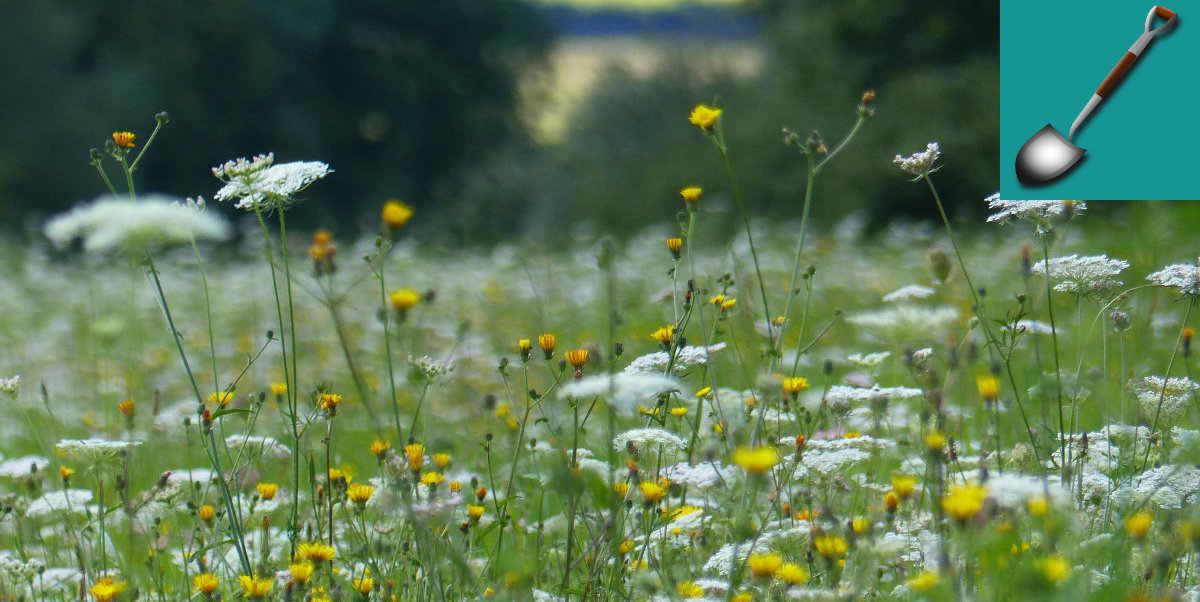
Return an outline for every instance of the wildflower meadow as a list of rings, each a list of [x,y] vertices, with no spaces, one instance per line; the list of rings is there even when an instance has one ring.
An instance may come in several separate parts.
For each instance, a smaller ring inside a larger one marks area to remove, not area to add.
[[[866,91],[823,136],[783,133],[805,188],[797,221],[767,220],[741,192],[737,152],[724,138],[747,107],[701,105],[659,118],[686,121],[724,168],[725,184],[714,190],[680,180],[678,197],[638,200],[661,207],[663,226],[631,225],[625,236],[566,240],[561,247],[512,242],[481,250],[435,248],[410,239],[406,229],[423,216],[401,200],[381,199],[371,231],[305,231],[287,222],[295,203],[327,203],[321,184],[339,171],[316,157],[292,160],[286,148],[214,166],[212,188],[183,199],[138,189],[140,162],[172,125],[162,112],[143,130],[117,131],[90,154],[98,198],[48,220],[34,245],[5,247],[0,312],[0,390],[6,394],[0,443],[0,596],[7,600],[860,600],[1200,600],[1200,383],[1193,378],[1193,308],[1200,296],[1197,248],[1176,207],[1160,204],[1099,208],[1082,201],[977,199],[986,220],[968,224],[947,214],[936,184],[955,161],[941,147],[872,149],[882,164],[894,163],[895,186],[926,189],[940,219],[871,229],[852,217],[818,227],[808,219],[813,205],[839,202],[821,195],[822,171],[873,121],[876,94]],[[733,209],[709,211],[715,197]]]

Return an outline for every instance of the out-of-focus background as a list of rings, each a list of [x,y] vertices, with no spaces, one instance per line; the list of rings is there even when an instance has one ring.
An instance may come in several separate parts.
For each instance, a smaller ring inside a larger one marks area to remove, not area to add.
[[[337,171],[309,193],[322,202],[299,204],[289,219],[351,231],[374,222],[383,199],[398,197],[416,207],[415,236],[463,244],[534,236],[551,244],[579,231],[633,232],[673,217],[681,186],[696,183],[715,192],[705,200],[714,212],[732,205],[718,155],[686,117],[696,102],[720,103],[731,155],[752,214],[778,221],[800,215],[805,175],[803,158],[781,142],[783,126],[805,135],[816,128],[831,146],[852,126],[860,93],[873,88],[877,112],[851,146],[817,179],[815,217],[826,222],[858,210],[874,224],[930,213],[929,190],[909,183],[889,162],[894,154],[920,151],[930,139],[942,144],[945,168],[936,177],[945,200],[964,216],[983,213],[981,199],[998,188],[999,1],[942,0],[523,0],[270,0],[0,1],[0,224],[31,236],[43,218],[98,195],[103,189],[87,158],[115,130],[132,130],[143,144],[160,109],[172,118],[139,170],[139,190],[209,198],[219,185],[208,169],[230,158],[274,151],[278,160],[320,159]]]

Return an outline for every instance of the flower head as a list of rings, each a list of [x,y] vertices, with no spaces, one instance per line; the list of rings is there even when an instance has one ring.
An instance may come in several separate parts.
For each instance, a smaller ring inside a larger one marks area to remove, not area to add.
[[[698,202],[702,195],[702,188],[698,186],[689,186],[680,190],[681,197],[690,205]]]
[[[336,393],[321,393],[318,398],[319,406],[327,415],[332,416],[336,414],[337,410],[343,399],[341,395]]]
[[[117,147],[127,149],[134,148],[135,134],[127,131],[112,132],[112,138]]]
[[[651,338],[663,345],[669,345],[674,334],[674,325],[669,325],[667,326],[658,328],[651,334]]]
[[[818,553],[828,559],[836,559],[844,556],[848,549],[848,544],[844,538],[838,535],[825,534],[815,537],[813,541],[814,546]]]
[[[413,289],[409,288],[401,288],[391,292],[389,296],[389,301],[395,310],[403,314],[415,307],[420,301],[421,297],[419,293]]]
[[[1153,521],[1152,515],[1145,511],[1140,511],[1126,518],[1124,522],[1124,528],[1127,533],[1135,539],[1141,539],[1145,537],[1151,528]]]
[[[673,257],[677,260],[679,258],[683,243],[682,238],[676,237],[666,239],[666,244]]]
[[[239,583],[243,591],[243,598],[248,599],[260,599],[265,598],[272,588],[273,582],[272,578],[265,577],[241,575],[239,578]]]
[[[414,472],[419,472],[424,465],[425,446],[418,443],[413,443],[405,446],[404,450],[406,455],[409,468]]]
[[[232,392],[228,391],[218,392],[210,393],[207,399],[208,402],[223,407],[228,405],[232,401],[233,397]]]
[[[381,221],[389,228],[396,230],[404,227],[414,215],[413,209],[405,203],[396,199],[390,199],[385,203],[381,213]]]
[[[791,586],[798,585],[802,585],[808,582],[811,576],[808,570],[798,564],[790,562],[784,562],[775,573],[775,577],[779,580]]]
[[[315,567],[312,563],[308,561],[297,563],[289,564],[289,572],[291,580],[296,584],[303,585],[307,583],[311,577]]]
[[[760,474],[769,470],[781,462],[781,458],[776,448],[772,446],[755,447],[740,447],[733,452],[732,462],[752,474]]]
[[[986,401],[992,402],[998,398],[1000,384],[998,379],[995,375],[989,374],[985,374],[977,377],[976,382],[980,396]]]
[[[256,485],[256,489],[261,499],[270,500],[274,498],[278,491],[278,484],[272,483],[261,482]]]
[[[783,562],[780,554],[772,552],[768,553],[753,553],[747,559],[747,568],[754,577],[764,578],[773,576],[780,568]]]
[[[589,351],[586,349],[573,349],[566,352],[565,356],[568,362],[578,370],[582,368],[589,358]]]
[[[113,199],[109,196],[102,197],[91,204],[77,207],[48,221],[44,230],[45,235],[58,247],[65,247],[76,239],[82,239],[84,250],[91,252],[108,252],[120,249],[139,254],[147,245],[169,245],[190,244],[194,241],[226,239],[230,233],[227,223],[215,213],[192,211],[172,202],[171,198],[160,195],[142,195],[137,203]]]
[[[210,594],[216,590],[219,585],[219,577],[211,573],[205,573],[197,574],[192,580],[193,586],[196,592],[204,594]]]
[[[639,484],[639,489],[642,495],[648,502],[655,503],[662,499],[667,494],[667,488],[663,486],[660,482],[654,481],[644,481]]]
[[[942,508],[948,515],[960,522],[964,522],[978,515],[988,494],[988,489],[973,483],[951,488],[941,501]]]
[[[303,559],[318,563],[327,562],[332,562],[337,555],[336,551],[333,547],[320,542],[313,542],[309,543],[300,543],[297,547],[297,556]]]
[[[96,602],[111,602],[117,598],[127,587],[127,583],[123,581],[116,582],[112,577],[103,577],[94,583],[89,591]]]
[[[902,171],[919,177],[923,177],[935,171],[934,165],[940,154],[940,148],[937,142],[929,142],[925,150],[914,154],[906,158],[898,154],[893,158],[893,163],[897,164]]]
[[[809,388],[809,384],[806,378],[802,377],[786,377],[781,380],[783,394],[790,396],[794,396],[803,390]]]
[[[347,491],[347,498],[354,503],[361,509],[365,507],[366,504],[372,496],[374,492],[374,487],[360,483],[353,483],[348,486]]]
[[[1034,224],[1037,235],[1045,235],[1052,231],[1059,222],[1066,221],[1080,214],[1088,208],[1084,201],[1048,200],[1002,200],[998,192],[984,199],[990,210],[995,211],[987,219],[988,223],[1004,224],[1016,219]]]
[[[1182,294],[1195,298],[1200,296],[1200,267],[1195,264],[1173,264],[1151,274],[1146,278],[1154,285],[1165,287],[1176,288]]]
[[[274,164],[274,153],[255,157],[251,160],[240,158],[212,168],[213,175],[226,183],[214,196],[219,201],[236,200],[236,208],[252,211],[263,211],[284,208],[293,201],[292,196],[333,171],[326,163],[315,161],[303,161]]]
[[[544,354],[546,360],[550,360],[552,358],[556,343],[555,335],[548,333],[538,335],[538,343]]]
[[[699,104],[694,107],[689,116],[689,122],[703,130],[707,131],[712,129],[721,115],[721,109],[712,107],[704,104]]]

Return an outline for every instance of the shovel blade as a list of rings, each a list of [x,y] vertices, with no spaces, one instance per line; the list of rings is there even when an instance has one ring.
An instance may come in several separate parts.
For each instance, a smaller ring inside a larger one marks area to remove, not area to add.
[[[1030,138],[1017,153],[1015,166],[1018,178],[1021,183],[1029,185],[1046,184],[1062,176],[1075,166],[1087,150],[1075,146],[1048,124]]]

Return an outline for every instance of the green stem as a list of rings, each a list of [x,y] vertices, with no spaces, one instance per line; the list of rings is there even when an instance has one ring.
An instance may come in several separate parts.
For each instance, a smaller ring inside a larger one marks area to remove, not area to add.
[[[731,165],[723,139],[715,134],[712,139],[721,156],[723,164],[733,192],[747,235],[748,241],[762,302],[767,327],[768,339],[773,349],[775,345],[774,332],[771,328],[771,315],[768,305],[767,297],[757,254],[748,217],[739,185]],[[690,249],[690,239],[693,225],[689,221],[689,237],[688,244]]]
[[[807,222],[810,212],[813,188],[816,170],[812,153],[808,152],[806,156],[808,171],[805,193],[805,198],[802,213],[799,238],[793,263],[792,278],[787,293],[787,300],[783,314],[783,318],[777,342],[776,356],[771,359],[772,372],[776,361],[781,361],[784,337],[787,327],[793,302],[796,296],[796,288],[800,278],[801,258],[807,230]],[[799,355],[797,355],[796,364],[798,365]],[[792,371],[794,376],[795,366]],[[862,117],[858,123],[861,124]]]
[[[1044,257],[1044,263],[1046,274],[1046,298],[1049,324],[1050,322],[1056,381],[1056,396],[1058,408],[1059,422],[1060,453],[1062,457],[1063,482],[1066,483],[1069,466],[1067,459],[1067,448],[1066,433],[1063,408],[1061,370],[1055,319],[1053,309],[1050,285],[1051,277],[1049,265],[1049,245],[1047,237],[1042,237]]]

